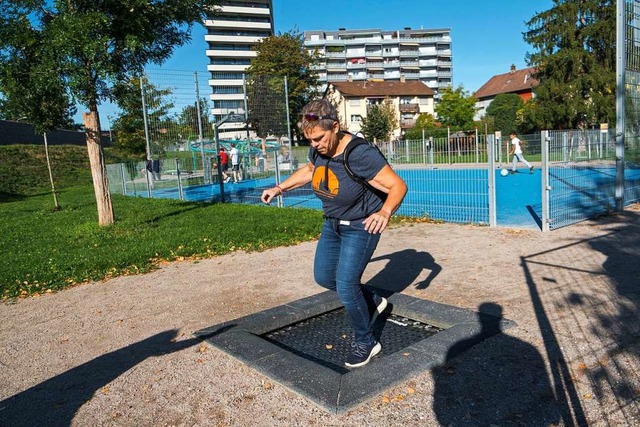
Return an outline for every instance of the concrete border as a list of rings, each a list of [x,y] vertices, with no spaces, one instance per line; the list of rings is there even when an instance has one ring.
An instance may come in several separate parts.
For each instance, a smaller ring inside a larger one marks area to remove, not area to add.
[[[404,351],[378,357],[364,367],[342,374],[286,350],[260,337],[266,333],[342,307],[334,292],[327,291],[323,293],[197,331],[194,335],[255,369],[331,413],[339,414],[349,410],[387,389],[417,374],[444,363],[447,359],[490,337],[483,329],[478,314],[473,311],[420,299],[396,293],[388,298],[392,313],[401,316],[443,328],[441,332],[407,347]],[[515,322],[501,318],[499,327],[493,333],[514,326]]]

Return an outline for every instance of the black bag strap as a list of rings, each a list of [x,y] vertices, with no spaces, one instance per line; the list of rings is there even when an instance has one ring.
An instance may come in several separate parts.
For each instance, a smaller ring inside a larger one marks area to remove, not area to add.
[[[358,175],[350,168],[349,157],[355,148],[364,144],[375,148],[388,165],[387,159],[377,145],[361,137],[354,136],[345,148],[342,159],[329,159],[337,163],[342,163],[349,177],[367,188],[379,197],[384,201],[386,200],[387,194],[371,185],[366,178]],[[312,155],[313,157],[313,163],[314,165],[319,154],[314,148]]]

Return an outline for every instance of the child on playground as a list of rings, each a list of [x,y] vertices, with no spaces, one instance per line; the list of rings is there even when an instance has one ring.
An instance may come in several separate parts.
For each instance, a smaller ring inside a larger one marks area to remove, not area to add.
[[[219,162],[219,167],[221,171],[223,179],[225,183],[229,182],[230,178],[227,173],[228,167],[228,156],[224,147],[220,147],[218,158]]]
[[[520,162],[526,165],[529,169],[530,174],[532,174],[534,170],[534,166],[531,165],[523,156],[522,145],[522,141],[517,137],[515,132],[510,132],[509,136],[511,140],[511,147],[508,155],[513,155],[513,163],[511,171],[511,174],[516,174],[516,169],[517,163]]]

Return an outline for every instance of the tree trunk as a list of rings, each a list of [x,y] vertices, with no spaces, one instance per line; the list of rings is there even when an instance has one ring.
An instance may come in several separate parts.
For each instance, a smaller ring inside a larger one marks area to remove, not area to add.
[[[45,150],[46,160],[50,179],[51,187],[52,192],[54,201],[54,210],[60,210],[60,206],[58,202],[57,195],[54,182],[52,171],[49,154],[47,136],[46,131],[43,135]]]
[[[100,140],[100,129],[98,115],[97,111],[91,111],[87,113],[83,113],[83,119],[86,130],[86,139],[97,206],[99,226],[112,224],[114,220],[113,210],[109,190],[108,177],[105,164],[103,151]]]

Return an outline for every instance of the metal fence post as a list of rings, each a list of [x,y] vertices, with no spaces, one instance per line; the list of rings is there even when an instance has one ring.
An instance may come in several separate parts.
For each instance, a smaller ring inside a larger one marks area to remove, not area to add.
[[[496,189],[496,181],[494,143],[494,135],[487,135],[487,144],[488,166],[487,164],[488,181],[489,225],[493,227],[497,226]]]
[[[183,187],[182,188],[181,176],[180,163],[178,158],[176,157],[175,161],[176,167],[177,181],[178,185],[179,197],[180,200],[184,200]]]
[[[143,82],[144,76],[140,76],[140,80],[139,81],[140,85],[142,106],[143,114],[143,118],[145,135],[146,149],[146,158],[147,162],[150,162],[152,157],[151,155],[150,140],[149,130],[147,109],[146,104],[146,97]],[[148,197],[151,198],[152,196],[151,190],[153,186],[152,178],[147,168],[147,164],[145,164],[145,174],[146,176]]]
[[[541,143],[541,155],[542,189],[541,193],[542,197],[542,231],[547,233],[550,229],[550,219],[549,204],[551,188],[549,184],[549,144],[550,142],[549,131],[541,131],[540,137]],[[563,134],[563,142],[565,140]]]
[[[122,163],[120,165],[122,180],[122,187],[123,195],[126,195],[126,180],[125,169],[125,165],[126,164]]]
[[[616,210],[621,212],[624,208],[624,188],[625,184],[624,179],[625,119],[625,91],[626,47],[625,32],[626,20],[625,13],[626,1],[618,0],[616,8],[616,85],[616,148],[616,175],[615,194]]]
[[[281,182],[280,167],[278,157],[278,152],[274,152],[273,155],[274,155],[275,173],[276,184],[279,185]],[[284,207],[283,197],[282,193],[278,195],[277,206],[280,207]]]

